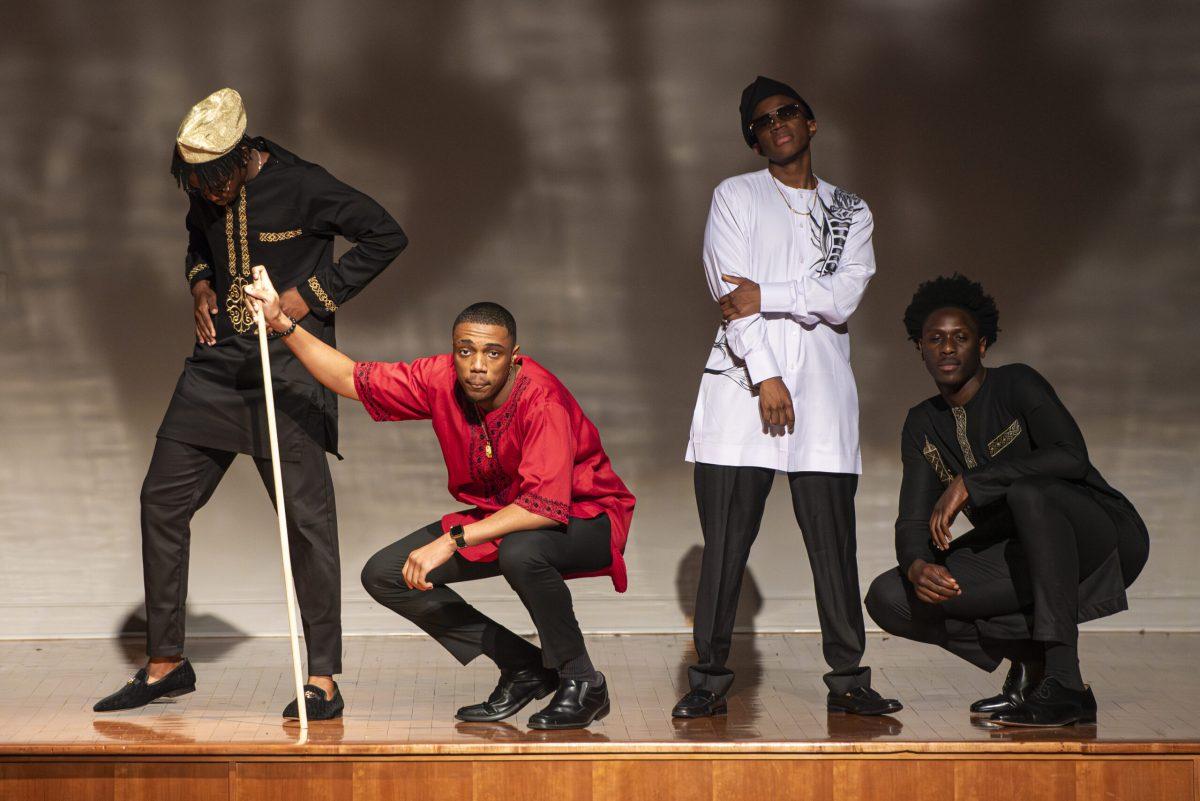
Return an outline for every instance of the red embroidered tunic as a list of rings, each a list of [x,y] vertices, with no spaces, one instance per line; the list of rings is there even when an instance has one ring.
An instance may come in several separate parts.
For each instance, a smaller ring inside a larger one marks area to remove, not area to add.
[[[610,519],[612,563],[607,569],[567,577],[609,575],[618,593],[626,591],[627,577],[623,556],[635,499],[612,468],[596,429],[567,389],[555,376],[528,357],[518,356],[519,371],[506,403],[479,418],[476,408],[459,390],[452,354],[442,354],[405,363],[359,362],[354,369],[355,388],[367,412],[377,421],[431,420],[447,466],[449,493],[457,500],[474,508],[443,516],[444,531],[454,525],[475,522],[512,503],[565,525],[569,517],[590,518],[606,512]],[[468,546],[459,552],[470,561],[494,561],[497,557],[496,541]],[[494,452],[490,459],[485,451],[489,438]]]

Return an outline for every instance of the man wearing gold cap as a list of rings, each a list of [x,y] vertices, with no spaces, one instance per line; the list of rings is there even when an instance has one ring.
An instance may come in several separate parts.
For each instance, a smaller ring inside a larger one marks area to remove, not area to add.
[[[161,426],[140,497],[148,632],[148,664],[124,687],[94,705],[97,712],[127,709],[193,691],[197,677],[184,655],[184,616],[191,517],[208,500],[238,452],[252,456],[269,494],[274,490],[255,323],[243,303],[252,265],[264,265],[274,285],[282,287],[283,309],[298,325],[330,346],[335,342],[334,313],[382,271],[408,244],[397,222],[374,200],[265,138],[247,136],[246,112],[239,93],[226,87],[199,102],[181,122],[170,171],[190,198],[184,275],[193,297],[197,344],[186,362]],[[309,719],[340,717],[343,703],[333,676],[341,671],[340,571],[334,492],[325,452],[337,454],[337,396],[317,383],[279,340],[270,345],[292,561],[307,650],[309,679],[304,693]],[[355,245],[338,260],[333,259],[333,240],[340,235]],[[284,709],[284,717],[297,717],[296,701]]]

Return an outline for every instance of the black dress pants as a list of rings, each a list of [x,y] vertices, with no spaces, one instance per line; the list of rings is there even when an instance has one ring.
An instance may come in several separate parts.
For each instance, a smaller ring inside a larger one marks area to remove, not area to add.
[[[741,584],[751,548],[757,536],[775,473],[773,469],[696,463],[694,476],[696,496],[704,541],[704,548],[694,624],[694,639],[699,661],[688,669],[691,687],[724,694],[733,683],[734,673],[726,667]],[[795,517],[800,527],[812,569],[818,616],[821,628],[823,655],[831,670],[824,675],[825,684],[836,694],[870,684],[870,668],[859,666],[866,646],[857,567],[854,498],[858,481],[857,475],[810,472],[788,473]]]
[[[208,501],[237,454],[158,437],[141,493],[142,548],[148,629],[147,652],[150,657],[176,656],[183,653],[191,518]],[[324,448],[308,439],[300,461],[281,462],[293,573],[311,676],[341,673],[340,566],[334,490]],[[273,503],[274,489],[271,460],[255,457],[256,466]]]
[[[1116,550],[1126,588],[1133,582],[1147,559],[1145,528],[1133,508],[1100,497],[1086,487],[1052,477],[1029,477],[1014,481],[1004,501],[1007,508],[953,543],[943,562],[962,590],[961,595],[935,605],[920,600],[898,566],[874,579],[866,598],[867,611],[880,627],[894,635],[942,647],[985,670],[994,670],[1004,658],[1013,658],[1013,642],[983,637],[975,622],[1024,613],[1032,617],[1032,641],[1077,644],[1080,582],[1099,568]]]
[[[610,521],[606,514],[591,519],[571,518],[566,528],[513,532],[498,541],[498,559],[490,562],[472,562],[457,554],[427,575],[427,581],[435,586],[430,590],[409,589],[404,582],[402,570],[410,552],[424,546],[444,534],[440,520],[376,552],[362,570],[362,585],[375,600],[407,619],[432,636],[464,666],[484,652],[484,639],[499,632],[511,638],[517,637],[467,603],[449,584],[503,575],[531,615],[541,643],[541,660],[544,667],[557,669],[567,661],[586,653],[584,640],[573,611],[572,597],[562,575],[600,570],[611,564]],[[524,665],[500,665],[503,669]]]

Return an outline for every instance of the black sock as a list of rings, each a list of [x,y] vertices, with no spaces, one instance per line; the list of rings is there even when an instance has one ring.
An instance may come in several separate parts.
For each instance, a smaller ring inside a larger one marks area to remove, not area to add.
[[[586,651],[580,655],[568,660],[559,667],[559,675],[561,679],[570,679],[578,681],[587,681],[595,686],[599,679],[599,675],[595,669]]]
[[[1063,686],[1073,690],[1080,691],[1084,690],[1083,681],[1079,667],[1077,645],[1058,642],[1046,642],[1044,647],[1045,661],[1045,677],[1052,677],[1059,681]]]
[[[541,651],[537,647],[503,627],[490,622],[484,629],[482,640],[482,649],[484,654],[493,660],[502,671],[512,671],[524,669],[538,669],[542,667]]]

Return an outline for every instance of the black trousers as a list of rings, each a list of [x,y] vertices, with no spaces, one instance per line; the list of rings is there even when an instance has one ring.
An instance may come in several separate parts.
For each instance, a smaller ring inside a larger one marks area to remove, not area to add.
[[[159,437],[141,491],[142,548],[148,629],[147,652],[150,657],[175,656],[183,653],[191,518],[209,499],[237,454]],[[281,462],[293,573],[308,658],[308,672],[313,675],[331,675],[341,673],[340,567],[334,491],[324,447],[306,438],[301,460]],[[255,458],[256,466],[269,495],[275,501],[271,459]]]
[[[975,622],[1025,613],[1032,616],[1032,641],[1077,644],[1080,582],[1094,572],[1116,551],[1119,556],[1125,587],[1132,583],[1146,559],[1144,528],[1134,511],[1100,499],[1087,488],[1060,479],[1032,476],[1015,481],[1006,496],[1007,513],[996,515],[953,543],[943,562],[960,587],[963,594],[935,605],[918,599],[910,582],[897,566],[874,579],[865,602],[873,621],[890,634],[940,646],[989,672],[1015,653],[1013,641],[984,638]]]
[[[496,562],[472,562],[457,554],[426,576],[434,588],[427,591],[408,589],[401,572],[410,552],[431,542],[444,534],[440,520],[376,552],[362,570],[362,585],[375,600],[417,625],[433,637],[464,666],[484,652],[485,637],[495,637],[498,631],[509,637],[517,637],[470,605],[446,584],[502,576],[515,591],[530,614],[539,636],[543,666],[557,669],[567,661],[586,653],[584,640],[573,611],[572,597],[562,575],[599,570],[611,565],[610,522],[606,514],[590,519],[572,518],[566,528],[514,532],[500,539]],[[520,665],[500,665],[504,669]]]
[[[734,673],[726,667],[741,584],[751,548],[757,536],[776,471],[767,468],[726,466],[696,463],[694,476],[696,496],[704,541],[704,548],[694,624],[694,639],[699,661],[688,669],[691,687],[724,694],[733,683]],[[789,473],[793,508],[811,564],[825,660],[831,669],[823,678],[830,689],[838,694],[870,683],[870,668],[859,666],[866,646],[857,568],[854,499],[858,481],[857,475],[808,472]]]

